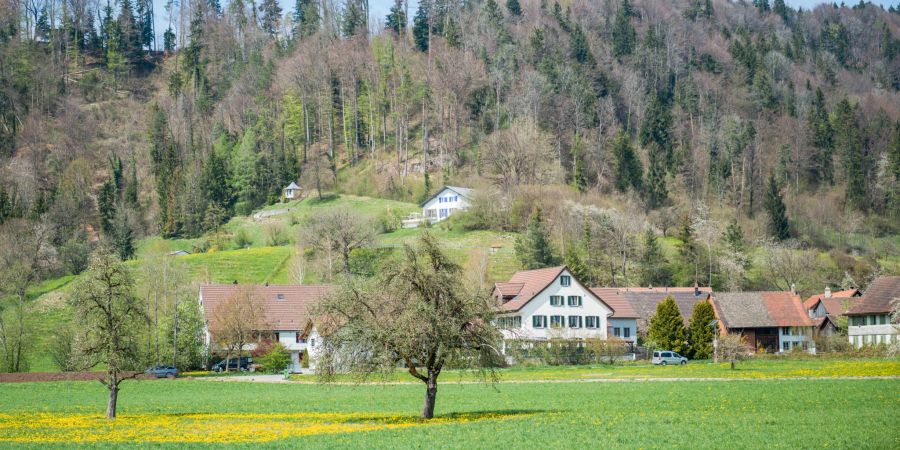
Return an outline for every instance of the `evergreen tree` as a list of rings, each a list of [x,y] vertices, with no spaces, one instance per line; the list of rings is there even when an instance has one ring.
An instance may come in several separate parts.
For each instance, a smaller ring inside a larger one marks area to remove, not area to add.
[[[615,185],[620,192],[624,192],[631,188],[638,190],[642,188],[643,169],[640,161],[637,157],[626,132],[621,131],[616,137],[613,143],[612,153],[613,157]]]
[[[594,58],[592,54],[586,37],[580,26],[576,24],[571,29],[571,54],[572,58],[581,63],[593,66],[595,62]]]
[[[641,286],[666,286],[672,283],[671,273],[668,269],[666,260],[656,236],[652,229],[647,228],[644,235],[643,249],[638,264],[640,268],[641,275],[640,282]]]
[[[578,137],[576,137],[572,152],[573,165],[572,180],[573,185],[578,191],[583,193],[587,190],[588,184],[584,168],[583,145]]]
[[[525,269],[535,269],[552,266],[557,263],[557,259],[554,253],[548,232],[543,222],[542,211],[540,207],[536,207],[531,217],[526,231],[516,239],[515,248],[518,257]]]
[[[138,198],[139,192],[139,184],[136,169],[136,164],[132,160],[130,177],[126,185],[125,192],[125,201],[127,206],[136,209],[139,207],[139,202]]]
[[[421,52],[427,52],[430,44],[429,3],[427,2],[420,2],[415,17],[414,15],[413,32],[413,39],[416,46]]]
[[[123,261],[133,258],[135,253],[134,240],[134,233],[128,220],[127,215],[124,211],[120,211],[117,217],[113,236],[113,245],[119,258]]]
[[[683,216],[678,229],[677,236],[679,240],[678,249],[679,258],[684,265],[689,266],[693,266],[698,254],[698,243],[696,242],[694,228],[689,215]]]
[[[494,25],[494,26],[498,26],[502,23],[503,15],[498,4],[497,4],[495,0],[486,0],[484,4],[484,11],[487,17],[488,22]]]
[[[519,0],[506,0],[506,7],[509,12],[512,16],[521,16],[522,12],[521,6]]]
[[[780,16],[781,16],[784,21],[787,21],[789,18],[789,8],[786,4],[784,0],[774,0],[773,5],[773,11]]]
[[[98,194],[97,199],[101,230],[108,235],[113,235],[114,231],[116,212],[117,189],[114,181],[111,177],[103,183]]]
[[[887,152],[887,157],[888,163],[885,176],[887,184],[885,187],[887,194],[888,211],[889,215],[895,219],[900,217],[900,120],[894,124],[892,136]]]
[[[386,17],[385,22],[385,29],[392,31],[395,35],[402,36],[406,34],[407,20],[405,8],[406,8],[402,0],[395,0],[394,4],[390,9],[389,13]]]
[[[659,145],[655,143],[651,143],[648,150],[649,162],[645,190],[647,205],[650,209],[654,209],[664,204],[668,196],[668,191],[666,183],[666,173],[665,156],[663,151]]]
[[[770,11],[770,6],[768,0],[755,0],[753,1],[754,5],[758,8],[760,14],[764,14]]]
[[[576,279],[584,283],[588,283],[591,277],[590,278],[589,270],[579,249],[573,244],[571,244],[567,247],[564,259],[564,263]]]
[[[744,235],[743,231],[738,223],[736,219],[732,219],[727,227],[723,236],[729,250],[735,253],[741,253],[745,250]]]
[[[342,21],[342,32],[345,37],[350,37],[358,35],[364,35],[367,31],[367,19],[364,5],[360,4],[359,0],[346,0]]]
[[[278,28],[281,18],[282,9],[279,5],[277,0],[262,0],[260,5],[261,17],[261,29],[271,36],[276,37],[278,32]]]
[[[216,150],[211,149],[204,165],[201,181],[201,187],[208,202],[217,205],[226,210],[230,209],[233,203],[233,198],[228,180],[228,170],[225,159],[218,156]]]
[[[315,33],[320,28],[320,16],[318,0],[296,0],[294,10],[292,14],[293,30],[294,39],[302,39]]]
[[[131,0],[120,0],[120,12],[117,21],[120,34],[120,47],[124,57],[130,60],[136,59],[140,56],[142,37],[142,30],[138,27]]]
[[[809,180],[814,183],[833,183],[833,131],[828,116],[824,95],[820,88],[817,88],[813,102],[808,114],[808,129],[810,134],[809,139],[810,143],[816,150],[813,160],[809,167]]]
[[[165,53],[173,53],[175,50],[176,41],[176,37],[174,32],[170,26],[165,32],[163,36],[164,48]]]
[[[773,174],[770,176],[764,205],[769,217],[768,228],[769,234],[777,240],[784,240],[789,238],[789,224],[780,188]]]
[[[652,96],[639,132],[639,141],[642,146],[648,147],[651,143],[655,143],[663,153],[663,172],[665,172],[665,166],[673,166],[673,154],[674,140],[672,136],[672,118],[670,106],[668,102],[664,101],[662,92],[657,92]]]
[[[846,200],[848,205],[864,211],[868,209],[869,205],[867,190],[867,182],[866,169],[868,157],[865,150],[865,142],[857,108],[850,104],[849,100],[845,97],[835,107],[833,122],[834,147],[842,159],[844,171],[847,181]]]
[[[690,320],[688,328],[689,354],[692,359],[708,359],[712,358],[713,342],[714,338],[717,333],[717,326],[710,326],[710,323],[715,320],[715,315],[712,304],[707,300],[697,303],[694,307]]]
[[[684,355],[688,349],[687,345],[686,332],[681,314],[673,297],[667,296],[663,301],[658,304],[655,315],[651,317],[648,329],[648,338],[653,341],[658,349],[662,349],[674,351]]]
[[[629,55],[633,52],[636,42],[636,32],[630,21],[631,16],[634,14],[628,0],[625,0],[617,12],[612,31],[613,47],[613,54],[617,57]]]

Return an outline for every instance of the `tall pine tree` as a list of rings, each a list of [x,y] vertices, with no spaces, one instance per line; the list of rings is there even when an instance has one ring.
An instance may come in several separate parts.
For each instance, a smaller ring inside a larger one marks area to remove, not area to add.
[[[516,240],[515,247],[516,253],[522,264],[525,269],[535,269],[547,267],[555,265],[558,261],[551,243],[548,231],[546,229],[543,219],[542,211],[540,207],[536,207],[529,221],[527,230]]]
[[[637,156],[629,138],[627,132],[621,131],[614,140],[612,145],[613,165],[615,185],[617,190],[624,192],[631,188],[636,190],[640,190],[642,186],[643,172],[643,168],[640,161]]]
[[[786,208],[782,196],[780,187],[772,173],[769,179],[764,206],[769,216],[768,227],[769,234],[777,240],[783,240],[788,239],[790,235],[788,219],[786,213]]]
[[[712,355],[712,350],[713,340],[717,332],[717,327],[709,325],[715,318],[715,314],[711,303],[707,300],[696,304],[692,313],[688,327],[689,355],[692,359],[709,359]]]
[[[648,329],[648,338],[652,340],[655,344],[657,349],[674,351],[682,354],[686,354],[688,348],[687,344],[686,332],[681,314],[673,297],[667,296],[663,301],[658,304],[655,315],[651,317]]]

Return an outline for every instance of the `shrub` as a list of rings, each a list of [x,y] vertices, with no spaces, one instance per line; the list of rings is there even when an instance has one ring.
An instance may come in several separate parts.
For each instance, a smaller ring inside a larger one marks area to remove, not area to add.
[[[281,246],[289,244],[290,242],[284,227],[282,223],[279,222],[267,224],[264,229],[266,242],[266,245],[271,246]]]
[[[743,336],[739,334],[727,334],[719,338],[717,352],[719,359],[730,363],[730,368],[734,371],[736,362],[747,359],[750,348],[744,340]]]
[[[238,249],[248,248],[252,245],[252,241],[245,229],[239,229],[235,234],[233,238],[235,248]]]
[[[304,348],[301,358],[301,367],[305,369],[310,367],[309,366],[309,359],[310,357],[309,352],[307,348]]]
[[[271,373],[278,373],[284,371],[291,363],[291,357],[290,353],[285,346],[280,343],[276,343],[271,345],[268,351],[260,357],[258,361],[261,365],[263,371]]]

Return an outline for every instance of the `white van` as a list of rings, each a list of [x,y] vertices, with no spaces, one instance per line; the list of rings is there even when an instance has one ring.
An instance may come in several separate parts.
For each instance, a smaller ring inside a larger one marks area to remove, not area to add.
[[[688,359],[675,352],[671,351],[654,351],[651,362],[656,365],[660,365],[675,364],[683,365],[687,364]]]

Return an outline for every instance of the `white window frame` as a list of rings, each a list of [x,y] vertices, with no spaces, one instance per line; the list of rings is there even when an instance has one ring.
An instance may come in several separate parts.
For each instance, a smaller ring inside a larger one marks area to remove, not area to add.
[[[583,300],[582,296],[576,295],[571,295],[567,297],[567,306],[572,307],[582,307],[583,305]],[[577,304],[573,304],[572,300],[577,300]]]
[[[550,305],[556,307],[561,307],[565,306],[565,297],[561,295],[550,295]]]
[[[571,286],[571,276],[567,275],[561,275],[560,278],[560,285],[564,287],[568,287]]]
[[[548,320],[546,315],[534,315],[536,316],[532,316],[532,327],[538,329],[543,329],[547,328],[548,324]],[[539,325],[535,325],[535,321],[541,322],[540,323]]]
[[[583,327],[584,321],[583,317],[581,316],[572,315],[567,317],[568,323],[568,327],[571,328],[576,329],[580,329]],[[573,323],[572,318],[577,318],[576,322],[575,320],[575,324],[573,327]]]

